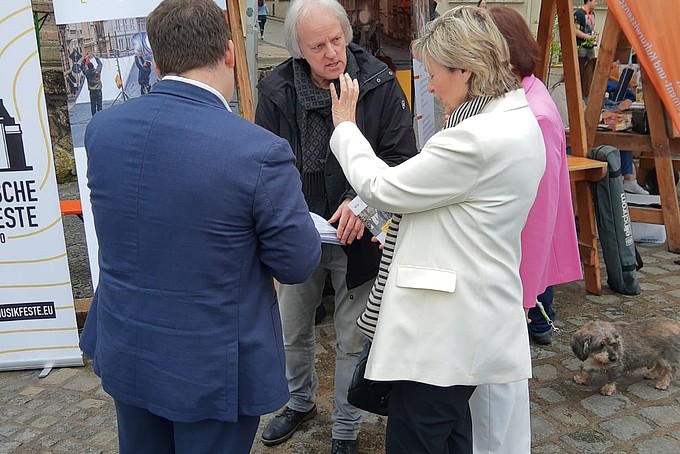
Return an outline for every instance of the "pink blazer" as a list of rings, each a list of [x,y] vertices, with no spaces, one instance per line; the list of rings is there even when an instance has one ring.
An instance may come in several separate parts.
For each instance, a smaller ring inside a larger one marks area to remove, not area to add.
[[[522,81],[528,103],[539,124],[546,147],[546,168],[540,183],[535,201],[529,213],[526,224],[522,232],[522,258],[520,266],[520,274],[523,286],[523,303],[525,308],[535,306],[536,297],[545,291],[546,286],[582,279],[582,273],[573,211],[567,159],[565,134],[560,115],[547,89],[539,79],[532,75],[525,77]]]

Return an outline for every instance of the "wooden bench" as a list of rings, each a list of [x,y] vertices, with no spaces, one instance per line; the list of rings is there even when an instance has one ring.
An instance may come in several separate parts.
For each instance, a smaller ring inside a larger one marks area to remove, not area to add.
[[[579,251],[584,270],[585,287],[587,292],[597,295],[601,294],[601,287],[599,261],[596,231],[596,220],[590,183],[601,180],[606,174],[607,168],[607,162],[587,158],[568,155],[568,164],[570,176],[574,190],[572,195],[575,201],[575,209],[579,222],[578,236],[579,240]]]

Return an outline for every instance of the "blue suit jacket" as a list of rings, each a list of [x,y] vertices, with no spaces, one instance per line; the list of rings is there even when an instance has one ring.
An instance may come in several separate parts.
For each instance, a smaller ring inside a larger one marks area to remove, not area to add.
[[[238,415],[259,415],[274,411],[288,400],[280,318],[272,278],[284,283],[304,282],[320,262],[320,241],[304,201],[294,157],[286,141],[228,111],[220,99],[207,90],[179,81],[165,80],[157,84],[150,94],[98,113],[89,124],[85,138],[88,157],[88,178],[99,247],[100,279],[81,339],[81,348],[93,358],[94,369],[108,393],[125,404],[140,407],[171,420],[189,422],[210,419],[235,421]]]

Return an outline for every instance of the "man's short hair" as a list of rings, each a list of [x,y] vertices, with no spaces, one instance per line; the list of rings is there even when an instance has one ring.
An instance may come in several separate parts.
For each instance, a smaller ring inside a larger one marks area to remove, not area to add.
[[[171,74],[179,74],[196,68],[211,67],[217,64],[225,55],[230,34],[224,13],[213,0],[163,0],[149,15],[147,21],[147,31],[155,61],[162,75]]]

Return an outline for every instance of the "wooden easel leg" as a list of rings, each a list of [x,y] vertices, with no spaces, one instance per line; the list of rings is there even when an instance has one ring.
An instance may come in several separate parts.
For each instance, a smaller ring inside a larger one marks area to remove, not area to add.
[[[537,38],[537,42],[539,46],[539,58],[536,64],[535,71],[535,75],[540,79],[545,82],[549,73],[550,61],[550,43],[552,42],[553,28],[555,20],[556,4],[556,0],[542,0],[538,24]]]
[[[680,212],[673,173],[673,165],[668,134],[665,121],[664,109],[661,101],[651,82],[644,71],[642,71],[645,102],[654,157],[654,166],[656,170],[664,223],[666,229],[668,250],[672,252],[680,253]]]
[[[250,82],[244,34],[241,20],[240,9],[238,0],[227,0],[227,7],[226,16],[230,29],[235,50],[235,82],[240,111],[243,117],[253,123],[255,117],[254,112],[254,106]]]
[[[588,181],[575,181],[578,216],[579,222],[579,249],[584,268],[584,275],[586,291],[591,294],[600,295],[601,291],[599,260],[597,244],[595,221],[595,216],[590,185]]]

